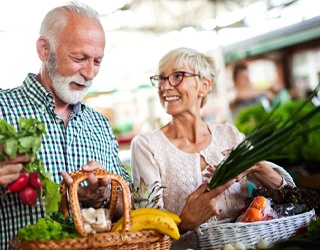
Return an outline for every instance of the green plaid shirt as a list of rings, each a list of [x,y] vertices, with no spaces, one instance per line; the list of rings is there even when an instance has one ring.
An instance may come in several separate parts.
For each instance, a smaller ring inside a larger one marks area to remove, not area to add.
[[[61,183],[62,179],[60,171],[65,169],[68,173],[78,170],[91,159],[105,165],[106,170],[120,175],[129,183],[131,182],[130,177],[123,166],[118,156],[118,144],[110,126],[108,119],[101,114],[88,107],[83,103],[79,103],[75,105],[67,127],[65,127],[63,121],[54,111],[54,100],[51,94],[40,83],[36,81],[34,74],[29,74],[21,86],[13,89],[0,91],[0,118],[4,118],[9,123],[17,127],[19,117],[31,117],[43,122],[46,126],[48,138],[43,138],[41,149],[38,155],[41,160],[51,174],[53,179],[57,183]],[[5,199],[0,199],[0,225],[1,229],[0,238],[0,250],[9,249],[9,240],[16,235],[19,228],[35,223],[39,218],[44,216],[44,213],[40,206],[35,207],[25,206],[20,202],[17,194],[8,194]],[[5,188],[1,188],[2,194]]]

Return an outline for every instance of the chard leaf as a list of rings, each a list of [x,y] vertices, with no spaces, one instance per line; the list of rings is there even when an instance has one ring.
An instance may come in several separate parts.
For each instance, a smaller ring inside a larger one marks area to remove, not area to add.
[[[18,143],[16,139],[12,138],[8,138],[4,143],[4,150],[6,154],[11,158],[9,159],[13,159],[16,155],[18,148]]]
[[[59,189],[60,185],[53,182],[49,179],[45,179],[44,183],[45,187],[45,209],[46,213],[50,213],[59,211],[59,204],[61,200],[61,196],[59,192],[57,190]]]
[[[33,153],[33,146],[35,143],[35,138],[32,136],[26,136],[21,138],[20,139],[19,137],[18,142],[20,146],[19,149],[19,153],[25,153],[29,151],[30,149]]]

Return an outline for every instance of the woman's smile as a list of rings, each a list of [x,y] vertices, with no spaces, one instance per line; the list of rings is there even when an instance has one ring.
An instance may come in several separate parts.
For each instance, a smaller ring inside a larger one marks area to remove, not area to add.
[[[177,96],[166,96],[165,95],[164,100],[168,102],[173,101],[175,101],[181,99],[181,97]]]

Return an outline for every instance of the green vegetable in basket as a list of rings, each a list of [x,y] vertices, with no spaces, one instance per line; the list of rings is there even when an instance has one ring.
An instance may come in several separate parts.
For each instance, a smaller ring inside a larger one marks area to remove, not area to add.
[[[19,229],[17,237],[22,240],[53,240],[68,239],[80,237],[76,231],[72,220],[63,218],[62,214],[58,213],[55,213],[50,216],[45,217],[38,220],[36,224],[29,225],[24,228]]]
[[[306,135],[312,131],[320,128],[320,126],[309,126],[310,119],[320,112],[320,106],[315,106],[309,111],[300,116],[301,110],[308,104],[309,104],[312,98],[318,94],[320,88],[319,84],[308,98],[301,104],[279,127],[280,120],[273,120],[270,123],[270,118],[274,113],[274,111],[271,112],[263,123],[255,128],[251,133],[247,135],[245,139],[230,152],[223,161],[219,163],[209,182],[208,191],[233,179],[251,167],[258,162],[267,159],[276,159],[283,158],[283,155],[279,154],[282,149],[297,139],[300,135]]]

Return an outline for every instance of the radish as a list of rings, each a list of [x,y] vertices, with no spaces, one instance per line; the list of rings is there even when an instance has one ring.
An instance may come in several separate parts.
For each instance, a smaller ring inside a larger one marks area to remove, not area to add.
[[[33,187],[37,189],[38,188],[42,188],[42,186],[43,186],[41,182],[40,183],[39,174],[36,172],[32,172],[34,173],[30,173],[29,176],[29,184]]]
[[[24,189],[19,192],[19,197],[22,202],[26,205],[35,205],[35,204],[37,197],[37,193],[36,189],[32,187],[29,185],[27,185]]]
[[[22,190],[28,185],[29,181],[29,174],[24,172],[22,172],[16,180],[9,184],[5,193],[13,193],[18,192]]]

